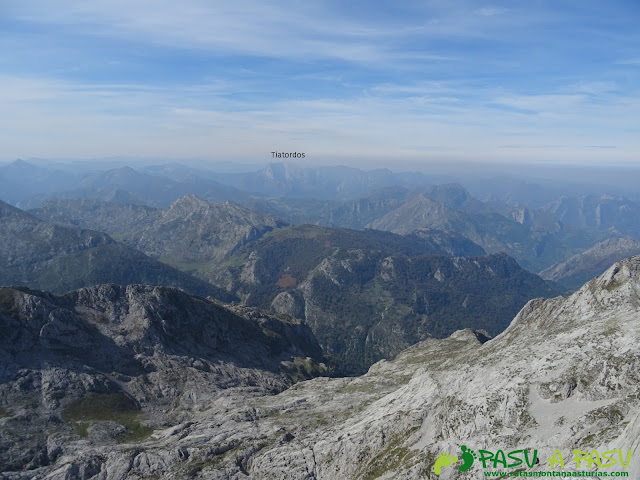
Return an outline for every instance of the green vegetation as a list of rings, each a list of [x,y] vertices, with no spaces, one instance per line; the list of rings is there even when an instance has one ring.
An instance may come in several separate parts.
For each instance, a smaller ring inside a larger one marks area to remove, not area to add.
[[[88,435],[88,429],[91,424],[87,422],[77,422],[74,427],[75,430],[78,435],[82,438],[86,438]]]
[[[0,418],[2,418],[9,417],[10,415],[8,411],[5,408],[1,407],[0,408]]]
[[[618,288],[623,285],[623,283],[617,280],[613,279],[604,286],[605,289],[610,292],[615,290]]]
[[[327,371],[326,367],[318,363],[309,357],[304,358],[300,357],[295,357],[293,362],[298,374],[302,376],[304,379],[308,379],[313,378],[319,376],[326,375]]]
[[[0,309],[6,314],[14,318],[18,318],[18,310],[15,305],[13,297],[15,290],[11,288],[7,287],[2,287],[0,290]]]
[[[500,333],[529,299],[542,296],[553,296],[559,293],[538,277],[525,271],[512,259],[504,255],[499,255],[453,260],[450,256],[425,254],[433,249],[429,241],[414,235],[404,236],[373,230],[357,231],[305,225],[274,230],[255,242],[246,245],[220,267],[234,283],[230,290],[241,293],[248,305],[270,310],[274,297],[287,290],[295,299],[294,314],[304,315],[327,355],[329,370],[338,375],[356,375],[365,373],[369,366],[382,358],[388,358],[410,345],[430,337],[444,338],[456,330],[465,328],[486,329],[491,336]],[[250,263],[252,278],[247,280],[241,274]],[[256,252],[255,260],[242,263],[252,252]]]
[[[414,464],[419,460],[415,457],[420,453],[416,450],[412,450],[402,445],[407,439],[418,427],[412,427],[410,430],[399,435],[394,436],[387,444],[385,448],[379,453],[364,467],[364,471],[361,476],[363,479],[370,480],[376,479],[386,474],[387,472],[395,470],[402,466],[408,467]]]
[[[230,267],[239,267],[243,265],[246,261],[247,259],[247,255],[239,254],[238,255],[234,255],[230,257],[226,260],[225,264]]]
[[[122,393],[101,394],[91,393],[84,397],[70,403],[62,413],[63,420],[69,423],[75,423],[74,428],[81,437],[85,437],[90,425],[98,421],[113,421],[125,427],[126,433],[118,438],[118,442],[138,442],[144,440],[154,431],[150,428],[142,425],[138,422],[139,410],[131,399]]]

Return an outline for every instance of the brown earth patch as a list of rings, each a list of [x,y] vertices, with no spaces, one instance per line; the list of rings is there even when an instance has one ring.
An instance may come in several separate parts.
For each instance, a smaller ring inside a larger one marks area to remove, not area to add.
[[[296,285],[297,283],[297,279],[291,275],[289,274],[284,274],[275,284],[283,288],[292,287]]]

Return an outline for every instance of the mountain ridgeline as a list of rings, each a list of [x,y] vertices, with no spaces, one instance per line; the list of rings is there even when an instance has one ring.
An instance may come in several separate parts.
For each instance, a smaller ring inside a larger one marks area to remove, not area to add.
[[[526,470],[545,471],[552,451],[638,449],[640,407],[637,396],[639,353],[640,257],[620,258],[640,252],[640,205],[633,200],[557,181],[551,187],[508,181],[495,186],[467,178],[481,199],[451,178],[342,167],[319,167],[272,164],[255,172],[225,173],[173,164],[131,168],[115,163],[106,169],[36,166],[21,161],[0,167],[0,194],[15,205],[34,207],[29,213],[0,201],[0,286],[0,345],[0,477],[10,480],[74,478],[108,480],[135,478],[272,479],[475,478],[487,473],[476,458],[461,472],[459,447],[539,450],[539,457]],[[558,297],[559,287],[575,289],[589,281],[568,298]],[[628,456],[628,472],[640,468],[640,459]]]
[[[371,229],[351,230],[306,225],[291,227],[271,216],[256,213],[232,203],[212,204],[192,195],[176,200],[168,209],[155,209],[146,206],[120,205],[93,200],[64,200],[50,201],[32,213],[50,221],[106,230],[125,244],[211,284],[223,292],[216,298],[237,299],[246,304],[303,319],[310,325],[327,355],[335,374],[361,374],[375,361],[393,356],[406,347],[426,338],[446,336],[460,328],[472,327],[486,330],[490,336],[499,333],[526,301],[534,297],[555,295],[560,291],[520,268],[513,260],[502,254],[484,257],[484,249],[453,229],[447,231],[416,226],[403,235]],[[453,206],[481,209],[480,203],[458,188],[433,189],[440,199],[454,190]],[[456,213],[444,204],[438,204],[444,211]],[[435,223],[446,229],[451,224]]]
[[[246,206],[256,212],[272,215],[292,224],[313,224],[343,228],[375,228],[400,233],[410,233],[423,228],[442,229],[463,235],[479,245],[488,253],[506,252],[517,260],[520,265],[535,273],[559,264],[609,238],[628,237],[640,241],[640,204],[634,191],[620,186],[630,184],[625,177],[610,185],[582,185],[558,181],[539,184],[506,177],[489,178],[484,175],[439,175],[418,173],[395,173],[385,169],[366,171],[348,167],[318,167],[273,163],[253,172],[221,173],[209,168],[169,164],[133,168],[121,166],[98,170],[85,165],[79,170],[59,163],[54,167],[36,166],[22,160],[0,167],[0,192],[5,192],[5,199],[23,208],[40,207],[51,198],[90,199],[165,208],[186,195],[195,195],[207,201],[230,201]],[[473,189],[483,200],[473,197],[461,183]],[[635,201],[624,198],[621,193],[633,193]],[[45,215],[58,215],[49,207]],[[116,235],[115,230],[97,229]],[[561,196],[562,192],[569,192],[572,196]]]
[[[123,243],[148,255],[184,269],[190,265],[200,271],[224,258],[242,245],[258,238],[275,228],[285,227],[286,223],[272,216],[257,213],[231,202],[213,203],[201,199],[193,195],[187,195],[175,201],[167,209],[157,209],[145,206],[126,204],[117,204],[96,200],[51,200],[42,207],[30,211],[35,215],[48,221],[60,222],[107,232]]]
[[[61,293],[84,286],[108,282],[121,284],[142,283],[156,285],[166,285],[179,287],[195,294],[206,296],[210,295],[223,300],[231,300],[230,296],[213,285],[151,258],[136,250],[117,242],[105,233],[61,225],[41,220],[21,210],[0,201],[0,285],[21,285]]]

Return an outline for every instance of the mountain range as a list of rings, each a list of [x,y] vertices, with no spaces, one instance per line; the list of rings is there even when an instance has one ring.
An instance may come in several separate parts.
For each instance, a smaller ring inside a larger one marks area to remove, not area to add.
[[[58,297],[23,289],[0,289],[0,320],[7,335],[0,338],[3,359],[0,434],[4,475],[10,480],[32,478],[155,478],[257,479],[306,478],[324,479],[401,478],[472,479],[490,472],[603,471],[635,471],[640,468],[638,420],[640,409],[637,395],[640,334],[637,319],[640,309],[640,256],[615,264],[571,296],[530,300],[503,333],[490,340],[484,333],[465,328],[444,339],[429,339],[403,351],[394,360],[377,362],[364,376],[352,378],[316,378],[291,385],[293,374],[311,376],[323,372],[317,347],[303,327],[248,309],[241,318],[223,306],[169,288],[99,286]],[[514,467],[500,462],[497,451],[514,451]],[[592,452],[608,452],[616,464],[605,468],[603,457]],[[576,450],[584,453],[581,466],[573,460]],[[548,463],[564,454],[562,468]]]
[[[571,288],[576,289],[584,283],[598,275],[607,266],[628,257],[640,254],[640,242],[631,238],[621,238],[613,237],[599,243],[587,250],[570,258],[566,261],[543,270],[540,274],[542,278],[556,282]]]
[[[256,239],[275,228],[285,227],[286,223],[274,217],[257,213],[231,202],[211,203],[192,195],[187,195],[172,203],[167,209],[159,209],[140,205],[118,204],[96,200],[50,200],[43,207],[29,211],[44,220],[104,231],[114,236],[124,244],[173,265],[185,268],[189,265],[203,269],[229,255],[243,244]]]
[[[138,251],[116,241],[105,233],[47,222],[0,201],[0,285],[21,285],[61,293],[84,286],[108,282],[121,284],[140,283],[176,286],[196,294],[230,300],[230,295],[208,283],[149,257]]]
[[[172,164],[134,168],[124,167],[73,172],[59,164],[51,168],[17,161],[0,167],[0,191],[6,192],[4,199],[23,208],[38,208],[52,198],[93,199],[125,204],[134,204],[165,208],[186,195],[194,195],[212,202],[233,201],[261,213],[272,215],[292,224],[308,223],[341,228],[376,228],[402,233],[421,228],[451,229],[480,245],[489,253],[506,252],[534,274],[558,264],[608,238],[626,236],[640,240],[640,204],[622,197],[616,188],[620,182],[610,185],[612,194],[604,190],[592,191],[610,187],[563,182],[559,178],[545,185],[524,182],[507,177],[496,178],[479,189],[479,180],[461,174],[460,179],[484,197],[479,200],[459,183],[451,183],[451,176],[418,173],[396,173],[383,169],[366,171],[350,167],[320,167],[273,163],[257,171],[240,173],[216,172],[207,168]],[[564,190],[573,196],[560,195]]]
[[[255,172],[225,173],[177,165],[76,170],[18,162],[0,167],[0,192],[13,204],[37,207],[27,212],[0,201],[0,366],[0,478],[74,478],[112,480],[130,478],[282,479],[475,478],[497,471],[500,462],[486,462],[487,452],[521,452],[524,461],[514,466],[521,474],[551,470],[548,460],[565,451],[566,470],[634,471],[640,464],[633,454],[638,445],[638,310],[640,303],[640,257],[622,258],[640,253],[640,206],[613,188],[613,194],[571,187],[562,194],[561,179],[548,188],[524,182],[481,187],[482,196],[471,195],[469,186],[439,177],[340,167],[319,167],[273,164]],[[593,460],[594,452],[617,451],[620,462],[612,469]],[[571,460],[574,449],[592,457],[586,468]]]
[[[559,290],[518,266],[516,262],[505,254],[482,256],[483,250],[465,238],[455,234],[423,229],[418,234],[400,235],[374,230],[361,231],[320,227],[308,225],[276,230],[240,248],[211,275],[210,280],[246,304],[305,319],[339,373],[361,373],[376,360],[394,355],[409,345],[426,338],[447,336],[457,329],[472,326],[496,334],[506,327],[511,318],[530,298],[556,295]]]

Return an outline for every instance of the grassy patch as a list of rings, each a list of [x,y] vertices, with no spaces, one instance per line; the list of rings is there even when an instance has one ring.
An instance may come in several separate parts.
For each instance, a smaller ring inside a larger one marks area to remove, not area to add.
[[[173,257],[159,257],[158,261],[182,271],[189,273],[204,273],[208,272],[212,270],[212,265],[208,262],[193,262],[181,260]]]
[[[245,254],[235,254],[227,259],[223,264],[229,267],[239,267],[243,265],[247,261],[247,257],[249,257]]]
[[[616,280],[612,280],[604,286],[605,289],[610,292],[614,290],[623,285],[623,283]]]
[[[294,357],[293,368],[295,370],[292,374],[295,380],[304,380],[313,378],[319,376],[327,375],[327,367],[318,363],[311,358]]]
[[[141,425],[138,420],[139,411],[133,401],[122,393],[96,394],[92,393],[69,404],[62,413],[63,420],[69,423],[75,423],[75,430],[82,437],[86,437],[88,426],[97,421],[113,421],[125,427],[125,433],[118,438],[118,442],[133,442],[145,440],[153,432],[151,428]]]
[[[351,394],[352,393],[360,393],[373,394],[378,392],[382,389],[375,384],[371,382],[367,383],[354,381],[343,387],[340,389],[339,393]]]
[[[408,467],[416,463],[415,457],[420,453],[416,450],[412,450],[407,447],[401,446],[404,441],[419,427],[413,427],[403,435],[397,435],[389,442],[386,448],[372,459],[364,470],[362,477],[367,480],[373,480],[382,476],[401,467]]]
[[[91,424],[87,422],[77,422],[74,427],[75,430],[78,435],[82,438],[86,438],[88,435],[88,429]]]
[[[0,289],[0,309],[4,311],[8,315],[12,317],[17,319],[19,318],[18,311],[15,305],[14,298],[14,290],[11,288],[5,287]]]
[[[1,407],[0,408],[0,418],[2,418],[9,417],[10,415],[8,411],[5,408]]]

